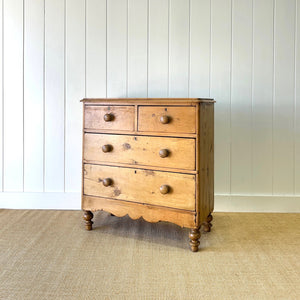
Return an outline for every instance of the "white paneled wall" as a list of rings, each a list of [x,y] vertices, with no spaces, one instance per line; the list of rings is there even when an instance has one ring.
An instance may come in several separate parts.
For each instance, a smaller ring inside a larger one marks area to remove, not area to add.
[[[0,0],[0,67],[0,93],[1,97],[0,116],[0,206],[18,208],[80,208],[82,107],[78,100],[84,97],[213,97],[217,102],[215,108],[215,186],[217,210],[246,211],[300,211],[300,0]]]

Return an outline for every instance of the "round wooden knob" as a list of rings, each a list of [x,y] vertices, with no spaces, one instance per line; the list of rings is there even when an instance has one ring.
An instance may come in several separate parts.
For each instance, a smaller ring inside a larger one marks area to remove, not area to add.
[[[108,178],[104,178],[106,179],[103,179],[103,185],[106,187],[110,186],[111,184],[112,186],[112,179]]]
[[[162,158],[164,158],[168,156],[169,156],[169,150],[167,149],[161,149],[159,152],[159,156]]]
[[[105,122],[109,122],[113,120],[114,116],[110,113],[108,113],[104,115],[104,120]]]
[[[111,152],[113,148],[112,145],[107,144],[102,146],[102,150],[104,153]]]
[[[170,189],[168,185],[162,185],[160,188],[160,190],[161,194],[165,194],[169,193]]]
[[[170,122],[170,118],[168,116],[164,115],[165,116],[161,116],[160,121],[162,124],[168,124]]]

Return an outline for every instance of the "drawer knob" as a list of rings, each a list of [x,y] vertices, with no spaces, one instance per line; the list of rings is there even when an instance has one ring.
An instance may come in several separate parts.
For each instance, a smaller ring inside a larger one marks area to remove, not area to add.
[[[168,124],[170,122],[170,118],[168,116],[164,115],[165,116],[161,116],[160,121],[162,124]]]
[[[102,146],[102,150],[104,153],[111,152],[113,148],[112,145],[107,144]]]
[[[104,121],[107,122],[113,121],[114,117],[111,113],[108,113],[104,115]]]
[[[106,179],[103,179],[103,185],[106,187],[110,186],[111,184],[112,186],[112,179],[108,178],[104,178]]]
[[[161,149],[159,152],[159,156],[162,158],[168,157],[169,155],[169,150],[167,149]]]
[[[160,188],[160,190],[161,194],[165,194],[169,193],[170,189],[168,185],[162,185]]]

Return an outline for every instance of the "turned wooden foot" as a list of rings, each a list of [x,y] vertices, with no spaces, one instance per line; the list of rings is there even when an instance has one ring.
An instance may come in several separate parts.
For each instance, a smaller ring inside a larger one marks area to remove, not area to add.
[[[199,229],[200,228],[192,228],[190,231],[189,235],[190,243],[191,250],[194,252],[197,252],[198,250],[198,246],[200,245],[200,241],[199,240],[201,236]]]
[[[203,223],[203,228],[204,232],[209,232],[211,231],[211,227],[213,226],[211,223],[211,222],[213,219],[213,218],[211,214],[209,214],[207,218],[206,222]]]
[[[93,223],[92,219],[93,217],[93,213],[90,211],[84,211],[84,215],[83,218],[85,221],[86,230],[92,230],[92,225]]]

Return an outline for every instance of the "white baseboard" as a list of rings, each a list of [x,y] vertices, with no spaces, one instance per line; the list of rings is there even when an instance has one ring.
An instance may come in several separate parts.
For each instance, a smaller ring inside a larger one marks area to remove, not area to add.
[[[300,213],[300,195],[293,196],[263,195],[215,195],[215,207],[214,211],[219,212],[268,212],[291,213]]]
[[[81,204],[80,193],[69,193],[57,192],[33,193],[21,192],[17,193],[13,192],[4,192],[0,194],[0,208],[13,209],[46,209],[69,210],[76,210],[81,209]]]
[[[219,212],[268,212],[291,213],[300,212],[300,196],[286,196],[250,195],[215,195],[215,207],[214,211]],[[64,193],[58,192],[36,193],[23,193],[5,192],[0,194],[0,208],[11,209],[44,209],[67,210],[77,210],[81,209],[80,193]]]

